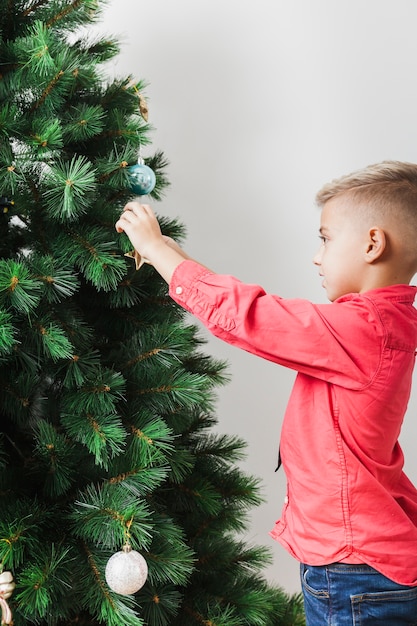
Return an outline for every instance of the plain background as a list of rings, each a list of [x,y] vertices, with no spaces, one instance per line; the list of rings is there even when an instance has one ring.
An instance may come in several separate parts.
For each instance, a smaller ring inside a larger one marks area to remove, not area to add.
[[[305,297],[317,302],[327,301],[312,258],[318,246],[319,211],[314,204],[315,193],[326,181],[383,159],[417,161],[417,5],[414,0],[165,0],[111,0],[97,29],[122,41],[122,51],[109,69],[109,74],[147,80],[146,94],[154,146],[143,151],[145,155],[161,148],[169,160],[168,175],[172,185],[156,208],[158,213],[180,218],[188,229],[187,252],[217,272],[234,274],[245,282],[253,282],[284,297]],[[299,591],[298,564],[267,534],[280,514],[285,492],[285,474],[274,472],[282,418],[295,374],[208,337],[206,353],[228,361],[233,382],[218,391],[218,431],[238,435],[248,442],[244,471],[261,479],[265,503],[251,512],[246,541],[271,547],[275,564],[264,571],[267,578],[291,592]],[[406,472],[417,483],[417,457],[415,453],[417,394],[416,386],[401,439],[406,458]]]

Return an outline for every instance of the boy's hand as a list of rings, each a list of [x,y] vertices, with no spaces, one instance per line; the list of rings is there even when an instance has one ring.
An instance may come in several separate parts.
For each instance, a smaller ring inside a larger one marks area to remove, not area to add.
[[[133,201],[126,205],[122,214],[115,225],[117,232],[125,232],[135,249],[135,258],[137,266],[142,262],[150,263],[169,284],[176,267],[185,260],[189,258],[181,249],[175,241],[168,237],[162,235],[158,222],[150,206]]]
[[[137,252],[152,263],[153,249],[166,245],[157,220],[154,213],[149,205],[143,205],[134,201],[126,205],[122,214],[115,225],[117,232],[125,232]]]

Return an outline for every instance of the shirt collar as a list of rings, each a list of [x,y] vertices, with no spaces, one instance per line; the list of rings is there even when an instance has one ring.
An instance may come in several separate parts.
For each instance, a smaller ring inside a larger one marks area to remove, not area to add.
[[[413,304],[417,291],[417,286],[402,284],[396,284],[385,287],[370,290],[362,293],[363,294],[355,293],[347,294],[339,298],[334,302],[341,302],[354,299],[358,297],[383,298],[389,300]]]

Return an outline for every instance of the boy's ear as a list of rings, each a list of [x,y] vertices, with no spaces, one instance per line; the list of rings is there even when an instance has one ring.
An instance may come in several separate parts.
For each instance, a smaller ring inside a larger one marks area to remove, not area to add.
[[[367,263],[373,263],[379,259],[386,249],[387,245],[387,238],[384,230],[379,227],[371,227],[368,232],[368,239],[365,259]]]

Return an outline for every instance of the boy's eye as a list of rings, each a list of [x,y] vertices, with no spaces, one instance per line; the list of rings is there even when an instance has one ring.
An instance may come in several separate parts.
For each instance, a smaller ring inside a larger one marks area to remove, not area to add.
[[[323,236],[324,235],[319,235],[319,239],[321,240],[322,244],[325,244],[327,241],[327,237]]]

